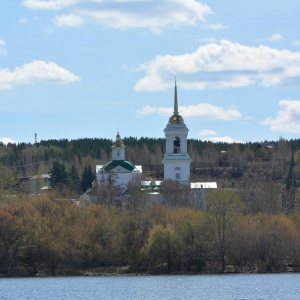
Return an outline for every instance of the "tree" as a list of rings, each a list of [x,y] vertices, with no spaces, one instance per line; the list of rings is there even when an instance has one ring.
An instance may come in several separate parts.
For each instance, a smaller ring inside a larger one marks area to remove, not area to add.
[[[208,228],[218,253],[221,265],[221,273],[225,272],[226,263],[225,259],[228,246],[228,238],[232,225],[234,218],[237,214],[241,212],[242,205],[240,200],[236,193],[232,191],[226,190],[216,190],[211,191],[207,194],[206,205]]]
[[[68,175],[69,179],[69,186],[73,189],[74,189],[76,193],[79,193],[81,186],[80,177],[79,177],[77,168],[73,165],[72,165],[71,169]]]
[[[183,269],[187,270],[188,272],[193,271],[202,271],[205,267],[208,256],[209,250],[207,246],[205,235],[204,219],[204,212],[199,210],[195,212],[193,216],[186,218],[182,221],[176,227],[176,231],[178,235],[182,241],[182,245],[181,262]]]
[[[144,208],[146,204],[147,196],[145,192],[141,190],[140,179],[139,177],[134,177],[134,178],[130,180],[127,186],[128,190],[128,194],[126,196],[126,208],[132,213],[137,214]]]
[[[167,270],[169,274],[174,268],[180,257],[180,242],[178,238],[175,233],[174,229],[169,225],[165,227],[161,225],[155,225],[150,231],[148,240],[144,249],[144,252],[149,259],[150,259],[151,263],[156,265],[161,264],[167,263]]]
[[[295,235],[295,230],[294,225],[288,217],[279,215],[277,216],[261,216],[259,220],[259,224],[255,233],[256,256],[259,262],[261,262],[268,272],[271,272],[278,269],[279,267],[284,265],[288,260],[292,258],[293,238]]]
[[[6,190],[11,191],[16,189],[18,184],[18,179],[15,172],[13,172],[10,168],[4,167],[0,164],[0,191],[2,190]]]
[[[90,165],[87,167],[85,167],[82,175],[81,186],[81,188],[84,194],[89,188],[91,188],[92,187],[95,177],[94,173],[93,173]]]
[[[168,206],[190,206],[190,187],[186,185],[181,184],[179,181],[175,180],[165,180],[162,185],[161,188],[161,192],[163,196],[164,200],[164,204]]]
[[[50,186],[53,188],[59,187],[63,187],[67,185],[68,183],[68,174],[64,164],[61,163],[57,161],[55,161],[54,163],[53,161],[52,167],[50,171]]]
[[[283,210],[287,213],[289,213],[293,211],[295,206],[295,194],[296,190],[295,189],[296,183],[295,168],[294,151],[292,148],[292,159],[291,161],[289,170],[285,181],[286,185],[285,188],[285,192],[283,204]]]
[[[227,239],[227,248],[226,255],[229,263],[239,268],[243,272],[244,267],[248,267],[251,269],[253,265],[255,268],[255,249],[256,241],[255,237],[256,233],[256,223],[254,217],[251,215],[240,215],[235,217],[230,229],[230,234]]]
[[[115,206],[120,206],[119,195],[121,194],[121,190],[119,186],[112,183],[108,181],[109,182],[99,182],[101,183],[96,182],[96,184],[86,193],[88,197],[87,201],[96,204],[98,204],[110,206],[110,205]]]
[[[260,212],[271,213],[277,213],[281,211],[282,197],[282,185],[273,181],[270,177],[267,177],[262,180],[259,176],[252,176],[251,178],[247,177],[240,181],[240,188],[238,193],[242,200],[245,205],[245,212],[248,214],[255,214]]]

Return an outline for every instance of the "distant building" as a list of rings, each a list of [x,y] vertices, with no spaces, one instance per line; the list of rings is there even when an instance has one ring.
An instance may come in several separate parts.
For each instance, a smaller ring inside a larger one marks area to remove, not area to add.
[[[43,174],[39,175],[36,175],[30,178],[30,193],[33,194],[37,194],[44,193],[45,191],[50,189],[50,174]]]
[[[142,171],[142,166],[136,166],[130,162],[125,160],[125,146],[120,136],[119,131],[116,136],[116,140],[113,142],[112,149],[112,160],[108,162],[104,165],[96,165],[96,178],[98,183],[105,182],[110,182],[116,186],[120,187],[124,191],[130,181],[136,178],[141,179]]]
[[[256,146],[258,146],[258,148],[262,148],[271,149],[275,148],[275,144],[271,143],[260,143]]]

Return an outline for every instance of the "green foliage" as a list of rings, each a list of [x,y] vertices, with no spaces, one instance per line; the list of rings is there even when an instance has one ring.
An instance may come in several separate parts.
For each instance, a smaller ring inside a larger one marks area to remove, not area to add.
[[[83,192],[84,193],[90,188],[92,187],[93,182],[95,178],[95,176],[92,170],[90,165],[87,167],[85,167],[82,176],[81,185],[81,189]]]
[[[286,190],[291,190],[289,189],[295,188],[296,184],[295,176],[293,172],[294,172],[294,169],[291,165],[290,167],[285,181],[286,183]]]
[[[67,171],[65,167],[62,163],[55,161],[52,166],[51,170],[50,171],[50,185],[52,188],[66,186],[68,183],[68,175]]]
[[[68,174],[69,182],[69,186],[74,189],[77,193],[80,193],[81,189],[81,183],[77,168],[73,165],[72,165],[71,169]]]
[[[173,228],[169,225],[165,227],[161,225],[155,225],[150,231],[148,240],[145,248],[144,249],[145,254],[151,262],[154,265],[167,263],[167,272],[169,273],[174,270],[175,267],[180,256],[180,241],[177,237]]]
[[[17,190],[19,182],[18,181],[17,174],[10,169],[2,166],[0,165],[0,191],[3,190],[8,190],[16,192],[15,191]]]

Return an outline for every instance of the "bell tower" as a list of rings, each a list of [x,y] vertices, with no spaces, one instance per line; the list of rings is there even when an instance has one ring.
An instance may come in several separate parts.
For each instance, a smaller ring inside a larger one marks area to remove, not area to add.
[[[180,182],[185,184],[189,184],[190,176],[190,158],[187,152],[187,142],[188,130],[181,115],[179,115],[178,108],[177,89],[176,80],[175,80],[174,103],[174,110],[173,114],[169,119],[169,121],[164,130],[166,139],[166,151],[163,162],[164,166],[164,179],[178,180]]]

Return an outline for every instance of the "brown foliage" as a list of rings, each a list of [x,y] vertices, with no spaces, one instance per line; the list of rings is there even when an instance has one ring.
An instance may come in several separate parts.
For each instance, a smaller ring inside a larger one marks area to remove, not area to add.
[[[158,270],[161,266],[167,272],[190,272],[225,271],[228,265],[234,265],[237,271],[253,269],[271,272],[281,270],[288,265],[294,268],[300,267],[300,243],[299,238],[300,228],[299,215],[290,216],[270,214],[242,215],[239,199],[230,192],[214,192],[207,199],[207,212],[179,206],[152,205],[139,208],[138,213],[133,213],[132,208],[93,204],[78,204],[65,200],[55,200],[48,196],[18,196],[0,200],[0,274],[12,276],[25,276],[39,274],[75,274],[91,268],[131,265],[137,267],[150,265],[152,270]]]

